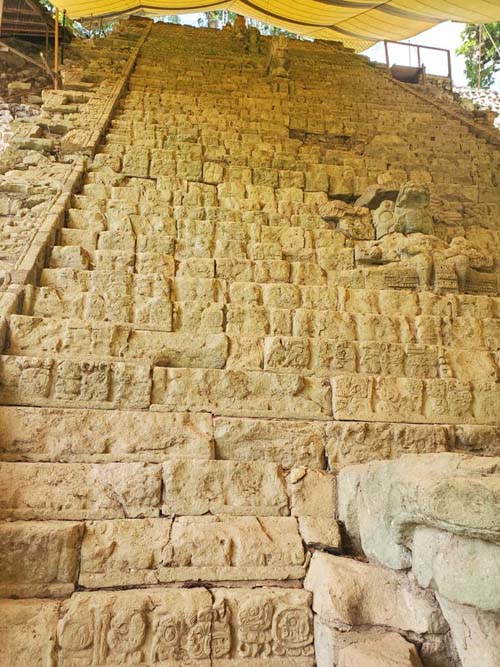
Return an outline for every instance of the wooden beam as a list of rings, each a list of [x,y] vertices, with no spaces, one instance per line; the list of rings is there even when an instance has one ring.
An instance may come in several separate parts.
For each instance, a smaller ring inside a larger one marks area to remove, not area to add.
[[[2,20],[3,14],[4,0],[0,0],[0,34],[1,36],[2,28]]]
[[[0,47],[4,50],[11,52],[30,63],[46,71],[48,70],[43,63],[37,61],[29,56],[14,48],[5,42],[0,39]]]

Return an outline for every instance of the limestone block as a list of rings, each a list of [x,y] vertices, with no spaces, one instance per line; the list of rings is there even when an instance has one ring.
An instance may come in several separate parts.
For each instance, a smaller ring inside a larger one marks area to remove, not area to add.
[[[237,256],[234,258],[217,258],[216,263],[216,277],[231,282],[235,281],[242,282],[251,282],[253,279],[253,263],[249,260],[237,258]]]
[[[56,632],[60,602],[49,600],[0,600],[0,633],[2,637],[0,644],[0,664],[13,667],[21,666],[40,667],[51,667],[56,640]]]
[[[26,357],[4,356],[0,358],[0,399],[3,404],[46,406],[55,405],[71,407],[77,406],[86,407],[110,408],[114,406],[137,408],[148,407],[150,402],[151,379],[149,365],[118,362],[91,361],[83,359],[56,359],[49,357]]]
[[[300,516],[298,519],[299,525],[299,530],[302,538],[306,545],[313,548],[329,551],[333,553],[339,553],[342,549],[342,544],[340,531],[338,523],[334,519],[325,517]]]
[[[455,430],[455,437],[454,450],[466,453],[468,452],[472,454],[491,456],[500,456],[500,426],[458,425]]]
[[[331,396],[329,384],[315,378],[303,377],[289,373],[281,375],[267,372],[202,369],[167,369],[155,367],[153,373],[153,399],[154,409],[173,411],[209,411],[218,415],[231,416],[268,417],[314,419],[325,419],[331,416]]]
[[[417,526],[413,534],[412,553],[412,570],[420,586],[434,589],[442,596],[453,602],[472,606],[487,612],[500,612],[500,544],[478,539],[465,537],[423,526]]]
[[[166,278],[175,276],[175,262],[173,257],[171,256],[156,252],[137,252],[135,258],[135,271],[139,274],[158,274]]]
[[[286,260],[264,260],[260,261],[256,261],[254,268],[254,280],[258,283],[275,283],[288,282],[290,278],[290,263]]]
[[[5,407],[0,407],[0,459],[6,461],[29,461],[33,462],[54,461],[91,463],[96,462],[123,462],[128,461],[161,462],[170,458],[185,458],[213,459],[212,431],[211,415],[206,414],[137,412],[123,410],[113,411],[78,409]]]
[[[90,257],[87,251],[78,245],[67,245],[63,246],[55,246],[51,251],[49,263],[50,268],[65,268],[63,267],[87,270],[90,266]]]
[[[209,367],[224,368],[228,354],[228,341],[224,334],[201,336],[153,331],[145,331],[128,327],[105,324],[92,324],[74,321],[37,318],[13,315],[10,319],[10,335],[9,354],[34,354],[44,351],[74,356],[91,355],[105,357],[109,356],[141,360],[148,360],[152,363],[168,365],[170,367]]]
[[[414,584],[406,575],[373,565],[320,552],[314,552],[304,584],[305,588],[313,593],[313,610],[325,624],[333,628],[347,630],[361,626],[383,626],[397,630],[421,633],[445,633],[447,626],[436,602],[430,592],[424,591]]]
[[[225,603],[227,611],[233,620],[232,624],[235,640],[231,647],[231,656],[233,664],[243,665],[248,664],[269,664],[286,667],[312,667],[314,663],[313,632],[313,619],[310,607],[311,602],[309,594],[302,590],[281,589],[269,587],[265,589],[250,590],[246,589],[213,589],[214,608],[220,607]],[[215,660],[213,665],[222,667],[225,663]]]
[[[283,369],[292,369],[298,372],[308,370],[310,356],[309,340],[305,338],[281,337],[266,337],[264,343],[264,367],[266,370]]]
[[[140,331],[136,330],[130,333],[128,342],[122,350],[122,356],[138,359],[145,359],[149,358],[152,363],[173,367],[196,368],[210,367],[217,368],[224,368],[228,355],[228,339],[225,334],[211,334],[204,336],[180,333],[165,333]]]
[[[215,277],[215,259],[191,258],[179,261],[176,273],[177,277],[182,277],[212,279]]]
[[[72,593],[77,579],[80,557],[80,545],[82,533],[82,526],[78,524],[51,521],[39,522],[27,521],[0,523],[0,597],[63,597]]]
[[[291,503],[292,516],[307,516],[333,518],[336,513],[336,480],[334,474],[325,471],[313,470],[304,467],[291,469],[287,479]]]
[[[215,162],[203,162],[203,182],[211,184],[217,184],[222,182],[224,174],[224,168],[223,164]]]
[[[229,356],[227,361],[226,368],[233,370],[261,370],[264,365],[264,357],[262,339],[244,336],[242,337],[230,337],[230,343]]]
[[[470,606],[456,604],[439,595],[437,597],[444,616],[450,627],[452,638],[458,652],[462,667],[475,667],[479,665],[486,667],[498,667],[500,648],[500,614],[487,613]]]
[[[75,520],[99,518],[129,518],[158,515],[160,500],[161,472],[159,466],[136,463],[83,464],[15,463],[5,462],[0,464],[0,487],[1,491],[0,518],[25,520],[32,519],[60,519]]]
[[[179,665],[194,662],[201,667],[209,667],[213,628],[212,621],[212,598],[207,590],[194,588],[189,590],[169,589],[147,589],[132,591],[78,593],[61,606],[59,622],[57,626],[57,660],[59,665],[74,665],[80,662],[98,665],[111,664],[145,664],[153,666],[166,664]],[[229,619],[226,615],[219,625],[228,643],[230,630]]]
[[[222,418],[215,418],[214,423],[215,451],[215,458],[221,459],[247,461],[258,460],[278,463],[285,468],[303,466],[314,469],[321,469],[325,467],[324,453],[325,439],[324,428],[321,423],[295,420],[277,420]]]
[[[122,172],[124,175],[141,178],[147,178],[149,170],[149,152],[148,150],[136,148],[132,149],[128,148],[122,158]]]
[[[414,645],[406,641],[398,633],[384,633],[377,638],[353,643],[339,651],[338,667],[421,667],[422,663]]]
[[[207,513],[216,514],[271,516],[286,515],[290,513],[286,485],[280,467],[273,463],[221,461],[205,461],[200,466],[197,461],[177,460],[168,462],[163,465],[163,498],[162,513],[166,515],[199,515]]]
[[[474,383],[450,380],[407,378],[392,378],[369,376],[345,376],[332,378],[334,415],[339,420],[362,419],[368,421],[379,421],[456,424],[465,423],[496,423],[500,406],[500,385],[496,383]]]
[[[231,303],[251,304],[258,305],[261,300],[261,286],[256,283],[246,282],[232,282],[229,287],[229,299]]]
[[[175,301],[199,301],[205,304],[213,302],[222,301],[225,293],[225,282],[216,279],[184,278],[176,278],[172,280],[172,292]]]
[[[280,243],[276,242],[258,242],[254,241],[249,243],[247,247],[248,258],[255,260],[282,260],[282,249]]]
[[[291,309],[300,307],[301,296],[300,289],[297,285],[295,285],[284,283],[277,283],[262,285],[262,294],[263,304],[270,307]]]
[[[452,438],[447,427],[443,426],[412,424],[384,424],[373,422],[333,422],[326,425],[326,452],[330,465],[334,464],[343,466],[375,460],[396,458],[407,453],[413,453],[417,454],[445,452],[452,447]]]
[[[344,522],[348,534],[360,542],[364,551],[370,558],[395,569],[409,568],[412,561],[409,547],[415,526],[419,524],[449,531],[458,535],[499,542],[500,534],[497,517],[500,488],[500,476],[497,471],[498,459],[476,457],[451,453],[407,455],[395,461],[383,461],[345,468],[338,475],[339,518]]]
[[[190,181],[201,181],[203,178],[203,165],[201,161],[191,160],[193,161],[177,160],[177,172],[176,174],[178,178],[183,179]]]
[[[181,332],[190,332],[210,334],[221,333],[223,329],[224,319],[224,305],[217,303],[205,303],[202,301],[186,301],[174,303],[173,324],[175,330]]]
[[[206,581],[281,580],[302,578],[305,574],[303,545],[294,519],[285,517],[240,517],[197,516],[166,519],[121,520],[87,522],[83,544],[79,583],[86,588],[95,588],[130,585],[143,585],[181,581]]]
[[[120,271],[132,273],[134,269],[135,257],[133,253],[126,252],[119,250],[104,250],[100,249],[95,251],[94,260],[96,270],[103,272],[111,272]]]

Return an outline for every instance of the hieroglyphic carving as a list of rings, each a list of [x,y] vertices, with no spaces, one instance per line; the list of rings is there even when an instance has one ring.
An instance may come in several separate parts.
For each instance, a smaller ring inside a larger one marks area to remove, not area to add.
[[[308,658],[301,665],[313,666],[312,612],[309,607],[309,596],[305,592],[270,589],[263,592],[239,589],[219,589],[214,592],[214,601],[205,589],[179,590],[146,589],[141,591],[78,594],[63,605],[57,629],[57,664],[61,667],[103,667],[109,664],[185,665],[194,662],[202,667],[209,667],[211,660],[248,659],[251,665],[256,658],[277,658],[285,667],[287,658],[298,657]]]

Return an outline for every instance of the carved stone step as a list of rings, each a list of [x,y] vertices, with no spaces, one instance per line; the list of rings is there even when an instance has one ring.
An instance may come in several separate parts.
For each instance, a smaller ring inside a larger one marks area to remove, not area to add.
[[[10,600],[0,601],[0,627],[3,637],[0,657],[5,665],[19,665],[20,650],[25,664],[49,667],[49,656],[56,656],[57,664],[73,667],[82,662],[99,667],[117,666],[131,663],[147,667],[181,667],[192,663],[204,667],[313,667],[314,659],[311,597],[306,591],[269,588],[257,590],[243,589],[213,589],[195,588],[188,590],[154,588],[145,590],[87,593],[75,593],[70,600],[62,604],[58,601]]]
[[[257,327],[249,327],[248,335],[242,336],[241,327],[235,326],[234,310],[227,308],[227,328],[232,334],[229,338],[222,333],[204,335],[200,333],[189,336],[179,333],[144,330],[139,327],[101,323],[90,323],[80,320],[45,318],[14,315],[9,317],[7,353],[17,355],[57,354],[62,357],[76,358],[89,356],[108,361],[114,360],[141,361],[168,367],[232,369],[237,370],[265,370],[275,372],[288,372],[327,377],[348,372],[384,376],[424,378],[452,377],[461,381],[496,381],[500,368],[493,353],[483,350],[475,350],[473,355],[467,350],[431,345],[400,344],[393,342],[360,342],[340,341],[336,338],[316,338],[301,336],[276,336],[258,337]]]
[[[87,464],[79,463],[36,463],[0,462],[0,518],[21,520],[38,519],[61,519],[70,520],[156,517],[162,514],[168,516],[186,516],[210,514],[226,514],[236,516],[300,516],[333,517],[335,513],[335,478],[332,473],[304,468],[293,468],[286,474],[277,463],[181,459],[175,459],[162,464],[126,463]]]

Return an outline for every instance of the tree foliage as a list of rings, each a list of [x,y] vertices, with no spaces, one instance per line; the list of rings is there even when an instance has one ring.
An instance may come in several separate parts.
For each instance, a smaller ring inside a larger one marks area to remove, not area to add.
[[[461,46],[457,49],[456,53],[465,56],[466,75],[468,83],[472,88],[478,85],[480,42],[482,40],[481,49],[481,75],[480,80],[482,88],[489,88],[494,81],[495,73],[500,70],[500,55],[496,48],[500,48],[500,22],[483,24],[487,27],[482,29],[482,35],[480,41],[480,26],[473,24],[467,24],[461,34],[462,40]]]

